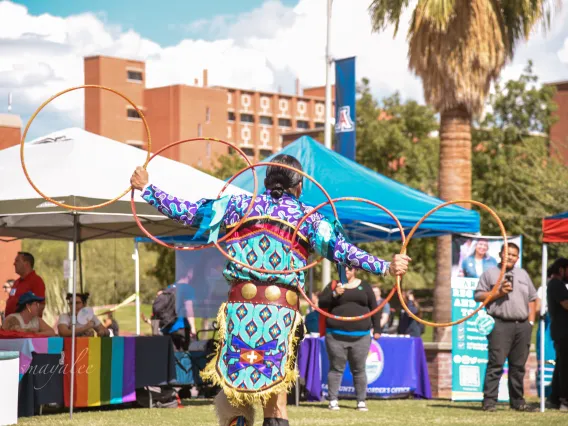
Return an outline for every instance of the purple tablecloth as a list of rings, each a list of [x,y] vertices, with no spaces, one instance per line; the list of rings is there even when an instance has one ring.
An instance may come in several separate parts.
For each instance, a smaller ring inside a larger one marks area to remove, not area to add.
[[[304,380],[307,394],[307,401],[320,401],[322,396],[321,377],[321,354],[319,341],[321,340],[317,338],[306,337],[302,342],[300,346],[298,358],[298,363],[300,375]]]
[[[432,397],[425,353],[421,338],[390,336],[384,336],[378,341],[381,348],[384,364],[381,369],[382,373],[374,382],[368,384],[369,397],[391,398],[412,395],[416,398],[430,399]],[[298,361],[300,376],[304,379],[306,388],[308,401],[319,401],[323,400],[322,391],[322,366],[326,376],[328,363],[324,337],[321,338],[306,338],[301,344],[299,352]],[[344,381],[350,376],[350,372],[346,371]],[[406,388],[409,392],[403,392]]]

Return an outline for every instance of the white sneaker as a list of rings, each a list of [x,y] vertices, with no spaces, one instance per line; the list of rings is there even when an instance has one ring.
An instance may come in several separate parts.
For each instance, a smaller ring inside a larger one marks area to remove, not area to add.
[[[564,412],[568,412],[568,405],[562,404],[560,404],[559,411]]]
[[[360,411],[368,411],[368,409],[366,405],[365,401],[359,401],[357,404],[357,410]]]
[[[333,400],[329,402],[329,404],[328,408],[335,411],[340,410],[340,408],[337,400]]]

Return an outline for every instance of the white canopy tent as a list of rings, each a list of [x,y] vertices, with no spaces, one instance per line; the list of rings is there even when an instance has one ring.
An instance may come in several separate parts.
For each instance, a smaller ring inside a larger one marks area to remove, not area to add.
[[[25,143],[25,160],[29,175],[39,189],[45,194],[60,202],[72,205],[83,206],[97,204],[116,197],[130,186],[130,177],[136,166],[143,165],[146,158],[146,151],[76,128],[68,128]],[[76,295],[76,264],[77,244],[92,239],[136,237],[144,236],[134,221],[131,210],[129,193],[116,202],[106,207],[90,211],[73,211],[62,208],[44,200],[32,187],[25,177],[20,159],[20,146],[15,146],[0,151],[0,234],[1,241],[29,238],[68,241],[73,242],[73,294]],[[216,198],[225,184],[220,180],[186,165],[160,156],[151,161],[147,168],[152,182],[162,188],[185,199]],[[153,235],[166,236],[190,235],[193,231],[169,220],[140,198],[140,193],[136,191],[135,196],[137,211],[143,224]],[[134,255],[136,275],[135,281],[137,334],[140,330],[139,270],[138,250],[136,242]],[[231,185],[224,195],[245,192]],[[73,313],[72,326],[74,336],[76,319]]]

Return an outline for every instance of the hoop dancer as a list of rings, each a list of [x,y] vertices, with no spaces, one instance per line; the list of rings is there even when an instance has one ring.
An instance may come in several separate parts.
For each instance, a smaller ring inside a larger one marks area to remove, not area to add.
[[[213,229],[220,226],[228,230],[241,220],[251,201],[255,206],[242,226],[226,240],[228,252],[234,259],[266,272],[254,271],[230,261],[226,264],[224,275],[230,285],[229,298],[219,309],[220,339],[215,356],[201,374],[204,379],[220,386],[222,390],[214,400],[220,426],[245,425],[254,425],[254,403],[261,403],[264,410],[264,426],[278,426],[289,425],[286,404],[288,390],[292,387],[297,377],[295,366],[299,344],[304,334],[304,325],[299,309],[298,287],[304,288],[305,280],[304,272],[286,274],[269,272],[291,269],[291,265],[306,265],[310,253],[315,252],[339,265],[360,269],[379,275],[405,275],[410,259],[405,255],[395,255],[391,263],[377,258],[349,243],[341,232],[340,226],[316,212],[311,214],[312,208],[299,201],[303,186],[303,177],[298,173],[282,167],[268,166],[264,183],[266,191],[254,199],[247,195],[226,196],[218,200],[201,199],[195,202],[181,200],[150,184],[147,171],[138,167],[131,178],[132,187],[142,191],[142,198],[166,216],[189,226]],[[302,171],[299,160],[287,155],[278,155],[271,162],[287,165]],[[305,214],[309,214],[298,233],[298,241],[291,244],[290,240],[298,223]]]

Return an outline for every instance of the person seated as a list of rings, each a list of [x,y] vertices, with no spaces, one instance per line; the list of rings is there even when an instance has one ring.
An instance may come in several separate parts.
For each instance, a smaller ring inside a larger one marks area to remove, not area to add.
[[[35,295],[32,291],[22,294],[19,298],[18,303],[16,308],[16,312],[7,316],[2,326],[2,330],[37,334],[43,336],[50,337],[55,336],[55,332],[40,316],[41,308],[40,303],[43,303],[45,299]]]
[[[305,326],[308,333],[312,334],[320,334],[320,313],[313,308],[305,317]],[[312,303],[317,306],[319,302],[319,296],[320,292],[313,292],[311,298]]]
[[[94,313],[95,312],[83,311],[89,318],[84,325],[81,323],[79,314],[82,309],[86,308],[89,293],[77,293],[75,301],[75,313],[77,316],[77,320],[75,328],[75,335],[78,337],[91,337],[95,336],[95,332],[99,337],[109,336],[109,332]],[[72,337],[71,311],[73,306],[73,295],[68,292],[66,299],[69,307],[69,311],[60,315],[57,323],[58,333],[60,337]]]
[[[110,336],[118,337],[119,335],[119,327],[118,323],[114,318],[113,313],[109,311],[109,312],[106,313],[106,317],[104,320],[103,325],[107,330],[109,332]]]

